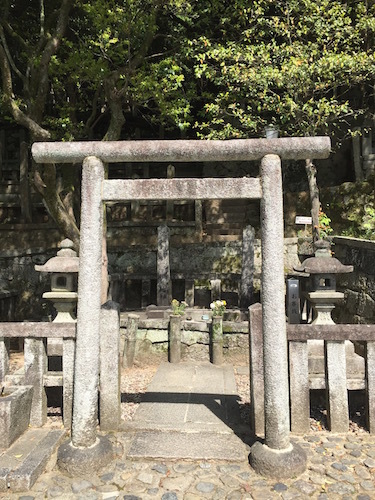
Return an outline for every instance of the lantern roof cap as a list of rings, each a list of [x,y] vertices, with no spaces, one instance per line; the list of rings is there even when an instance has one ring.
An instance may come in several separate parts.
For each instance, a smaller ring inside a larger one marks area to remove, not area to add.
[[[59,243],[60,250],[58,251],[56,256],[48,260],[45,264],[41,265],[35,265],[35,270],[41,272],[66,273],[78,273],[79,269],[79,258],[73,248],[73,242],[69,239],[65,239]]]
[[[348,273],[353,272],[353,265],[343,265],[338,259],[333,257],[329,258],[321,257],[311,257],[302,262],[299,266],[294,266],[295,271],[303,272],[311,274],[331,274]]]

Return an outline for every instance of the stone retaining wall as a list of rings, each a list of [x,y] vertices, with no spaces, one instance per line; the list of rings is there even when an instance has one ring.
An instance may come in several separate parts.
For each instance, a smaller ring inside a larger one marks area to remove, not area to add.
[[[335,256],[344,264],[349,264],[354,266],[354,272],[352,273],[339,276],[337,282],[337,289],[345,293],[344,303],[337,307],[333,315],[336,322],[340,323],[371,324],[375,324],[375,241],[357,239],[346,237],[336,237],[333,239]]]
[[[168,361],[168,320],[147,320],[147,323],[141,320],[137,331],[135,355],[134,363]],[[181,339],[182,349],[181,356],[183,360],[197,360],[209,362],[210,358],[210,334],[211,322],[200,322],[182,321],[182,326]],[[223,321],[223,353],[225,362],[229,362],[241,364],[248,364],[249,351],[248,344],[248,321],[237,322]],[[127,326],[127,320],[125,316],[121,315],[121,352],[124,352],[124,342],[127,335],[126,324]]]

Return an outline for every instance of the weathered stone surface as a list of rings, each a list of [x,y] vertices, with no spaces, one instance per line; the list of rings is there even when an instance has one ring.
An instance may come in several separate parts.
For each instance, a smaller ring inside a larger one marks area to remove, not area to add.
[[[330,153],[331,144],[329,137],[304,137],[302,138],[254,139],[237,139],[226,141],[177,140],[149,141],[119,141],[60,142],[35,142],[32,147],[32,153],[34,160],[38,163],[81,163],[85,157],[92,155],[100,157],[104,162],[149,161],[174,161],[246,161],[259,159],[268,154],[276,154],[285,159],[327,158]]]
[[[74,481],[71,486],[72,492],[75,494],[79,493],[93,487],[93,485],[90,481],[84,480],[80,480],[82,481]]]
[[[306,453],[297,445],[292,445],[286,450],[274,450],[262,444],[258,441],[251,447],[250,462],[255,471],[264,476],[278,479],[289,478],[301,474],[306,468]]]
[[[152,470],[164,475],[165,474],[167,473],[168,469],[168,467],[166,465],[162,464],[154,464],[156,465],[152,466]]]
[[[112,445],[108,438],[101,436],[99,436],[94,446],[81,448],[74,447],[71,442],[66,442],[61,445],[58,451],[57,462],[59,469],[71,477],[79,476],[86,476],[102,469],[115,458]]]
[[[176,478],[170,477],[166,478],[163,482],[163,487],[168,490],[177,491],[184,491],[190,486],[193,481],[193,477],[190,475],[186,475],[184,476],[174,477]]]
[[[101,290],[103,221],[102,184],[104,177],[104,165],[100,159],[91,156],[83,161],[82,176],[81,215],[80,234],[80,262],[78,284],[77,328],[73,411],[72,442],[75,447],[89,447],[95,445],[98,413],[99,350],[101,299]],[[65,450],[64,455],[68,457]]]
[[[215,485],[213,483],[207,482],[198,482],[195,489],[201,493],[210,493],[215,489]]]
[[[102,431],[115,431],[119,429],[121,418],[121,411],[120,407],[121,401],[120,378],[120,350],[119,321],[120,309],[119,304],[112,301],[108,301],[101,307],[100,324],[100,426]]]
[[[285,491],[289,489],[288,488],[285,484],[281,483],[277,483],[273,486],[273,490],[279,492]]]
[[[60,430],[50,430],[46,436],[39,442],[37,447],[30,452],[26,457],[25,460],[8,475],[7,480],[12,491],[26,491],[30,489],[44,469],[51,456],[55,451],[63,436],[64,436],[64,432]]]
[[[0,450],[7,448],[28,428],[30,421],[30,416],[33,390],[33,386],[12,386],[10,387],[6,387],[4,395],[0,399]]]
[[[170,232],[168,226],[164,224],[158,227],[157,265],[157,306],[169,306],[171,302],[171,285],[170,266],[169,243],[169,238]]]
[[[270,468],[267,464],[268,458],[276,466],[276,455],[268,451],[272,449],[287,450],[290,444],[289,397],[287,355],[287,345],[285,319],[283,233],[283,208],[281,162],[279,156],[268,154],[262,158],[260,171],[262,182],[261,214],[262,230],[262,312],[264,375],[264,387],[265,439],[267,449],[260,446],[254,445],[251,457],[255,469],[261,474],[264,466],[267,474],[271,472]],[[306,465],[306,459],[301,460],[302,456],[297,452],[295,456],[299,456],[299,466],[297,470],[301,470],[302,464]],[[283,468],[284,474],[291,471],[287,465]],[[290,460],[293,455],[286,453],[285,459]]]

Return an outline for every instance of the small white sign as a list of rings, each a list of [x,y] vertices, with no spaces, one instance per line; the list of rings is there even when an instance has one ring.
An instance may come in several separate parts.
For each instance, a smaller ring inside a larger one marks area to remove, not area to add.
[[[311,225],[312,223],[312,217],[304,216],[296,216],[295,223],[296,224],[307,225]]]

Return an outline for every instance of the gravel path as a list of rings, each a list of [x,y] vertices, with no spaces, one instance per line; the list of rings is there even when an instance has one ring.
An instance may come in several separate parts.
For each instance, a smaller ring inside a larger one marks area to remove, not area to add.
[[[308,456],[308,468],[300,477],[279,481],[258,476],[247,463],[224,463],[216,461],[199,461],[177,460],[173,461],[143,460],[128,460],[126,452],[133,437],[131,432],[110,435],[117,451],[117,459],[105,470],[86,478],[68,478],[53,467],[42,474],[30,491],[20,494],[3,494],[2,498],[12,500],[36,500],[44,498],[95,500],[113,499],[136,500],[152,499],[163,500],[199,500],[203,499],[224,500],[314,499],[319,500],[375,500],[375,438],[364,430],[356,414],[352,420],[350,432],[344,435],[335,435],[325,430],[324,413],[323,408],[315,407],[313,411],[310,433],[304,436],[296,436],[295,440],[305,449]],[[121,387],[123,395],[122,416],[124,420],[131,420],[158,366],[139,367],[123,370]],[[242,417],[245,423],[249,423],[249,379],[244,366],[235,370]],[[59,416],[49,416],[49,425],[59,425]]]

